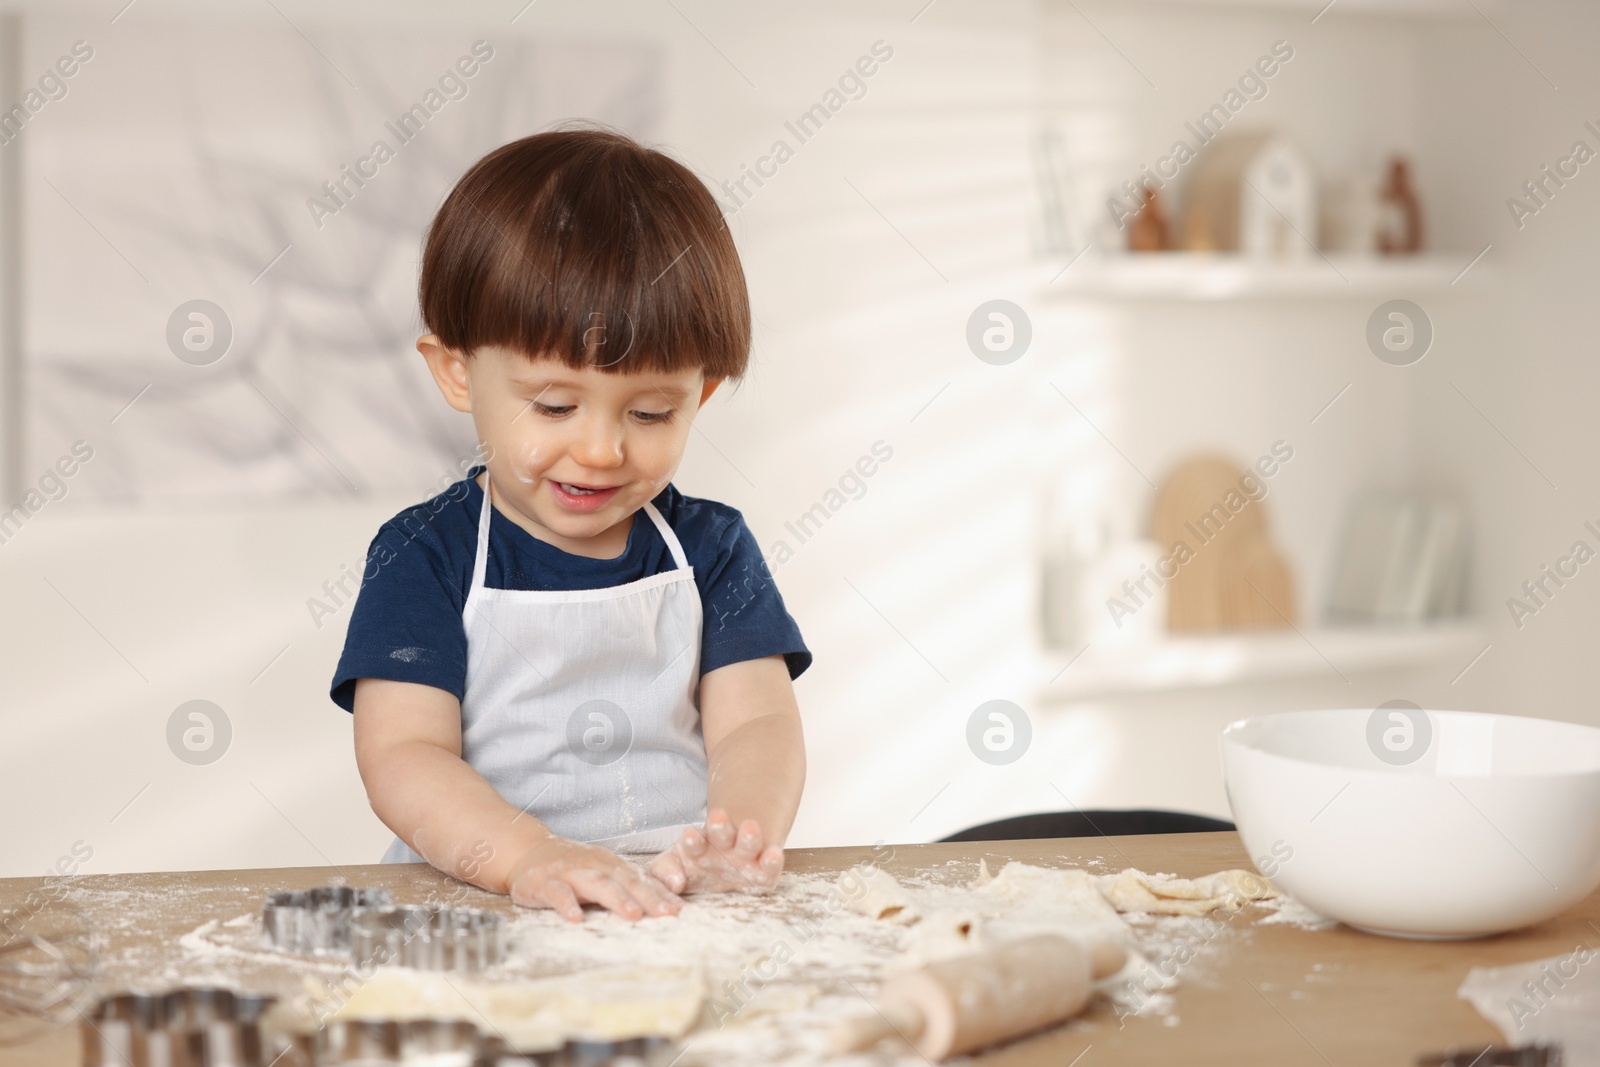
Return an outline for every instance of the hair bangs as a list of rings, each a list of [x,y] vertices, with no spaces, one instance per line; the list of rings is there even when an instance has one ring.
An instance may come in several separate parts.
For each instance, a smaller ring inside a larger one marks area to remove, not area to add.
[[[740,378],[747,367],[751,318],[744,277],[732,239],[710,192],[682,164],[616,133],[586,129],[539,134],[500,148],[475,165],[451,192],[429,231],[419,289],[425,324],[447,345],[467,353],[486,345],[504,346],[534,358],[554,358],[576,369],[591,367],[614,373],[702,369],[706,378]]]

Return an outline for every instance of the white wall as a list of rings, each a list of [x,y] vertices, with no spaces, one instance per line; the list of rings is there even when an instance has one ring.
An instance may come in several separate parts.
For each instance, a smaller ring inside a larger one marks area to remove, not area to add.
[[[1481,540],[1478,556],[1480,601],[1494,625],[1494,644],[1470,693],[1472,705],[1600,724],[1594,692],[1593,639],[1600,621],[1600,587],[1589,565],[1519,629],[1505,603],[1580,538],[1597,550],[1600,540],[1582,527],[1600,515],[1594,457],[1600,437],[1593,410],[1598,378],[1594,329],[1595,250],[1600,239],[1600,175],[1591,163],[1519,230],[1505,204],[1523,185],[1580,139],[1600,152],[1600,138],[1583,127],[1587,120],[1600,124],[1597,75],[1586,51],[1600,33],[1600,14],[1589,4],[1563,2],[1521,7],[1497,20],[1523,56],[1499,39],[1456,30],[1434,36],[1419,53],[1425,106],[1432,117],[1422,142],[1435,170],[1449,169],[1448,209],[1466,245],[1494,245],[1484,262],[1496,265],[1507,283],[1494,305],[1462,307],[1440,326],[1450,343],[1440,360],[1427,359],[1412,419],[1421,468],[1429,478],[1470,488]],[[1483,410],[1481,415],[1463,402],[1458,389]]]
[[[925,732],[924,713],[951,721],[1003,682],[1026,649],[1016,638],[1030,587],[1018,534],[986,554],[972,551],[978,529],[1027,531],[1029,470],[1008,460],[1005,446],[1024,447],[1022,426],[1007,424],[1007,381],[973,360],[960,336],[968,312],[1023,255],[1029,190],[1025,162],[1032,61],[1026,4],[936,12],[912,25],[898,10],[843,5],[792,16],[754,15],[735,5],[684,8],[694,25],[664,4],[618,4],[529,10],[515,31],[576,39],[621,32],[668,49],[667,144],[709,178],[735,175],[881,37],[897,52],[855,100],[734,219],[758,315],[756,371],[708,410],[677,481],[687,491],[741,506],[766,545],[880,438],[897,451],[869,492],[780,570],[780,580],[819,660],[801,682],[815,774],[796,844],[854,840],[875,831],[862,818],[904,740]],[[339,651],[343,617],[316,631],[303,604],[344,563],[359,560],[376,525],[407,501],[385,498],[368,503],[140,514],[48,508],[0,556],[12,613],[3,669],[28,710],[19,744],[5,748],[6,800],[47,814],[7,823],[5,861],[15,873],[42,868],[79,836],[96,845],[95,870],[355,862],[375,858],[388,838],[365,805],[349,748],[349,721],[324,695]],[[187,767],[167,753],[162,728],[177,703],[200,696],[224,706],[236,726],[231,750],[216,765]],[[952,524],[946,499],[1000,482],[1010,499],[996,514]],[[847,577],[919,644],[951,680],[942,682],[844,581]],[[990,633],[968,641],[966,607],[981,589]],[[456,16],[463,22],[505,18],[496,4]],[[414,6],[400,20],[439,21],[437,12]],[[946,382],[955,384],[913,424],[909,421]],[[141,17],[172,18],[174,9],[152,3]],[[330,17],[286,6],[291,19]]]
[[[1390,698],[1583,716],[1582,623],[1594,597],[1579,586],[1452,687],[1446,667],[1044,707],[1035,700],[1037,500],[1043,484],[1070,480],[1127,531],[1143,525],[1150,489],[1061,399],[1062,390],[1153,480],[1193,447],[1219,447],[1247,460],[1284,437],[1297,453],[1273,487],[1274,522],[1310,605],[1318,603],[1345,498],[1362,483],[1420,477],[1472,491],[1482,528],[1478,598],[1492,610],[1584,517],[1581,289],[1594,194],[1577,186],[1512,245],[1497,203],[1577,127],[1540,80],[1481,22],[1381,20],[1334,11],[1311,27],[1306,13],[1095,3],[1064,4],[940,2],[931,7],[880,1],[793,9],[720,4],[533,5],[516,21],[515,33],[660,40],[669,51],[665,141],[709,179],[733,176],[880,37],[896,49],[861,100],[851,103],[733,218],[758,319],[752,376],[706,409],[677,481],[685,491],[738,505],[767,546],[879,439],[895,456],[776,576],[817,657],[800,682],[811,774],[793,845],[929,839],[990,817],[1070,806],[1163,806],[1226,814],[1214,757],[1216,727],[1243,712],[1293,706],[1369,706]],[[349,719],[326,699],[344,619],[315,630],[303,604],[406,498],[349,505],[307,504],[243,510],[45,512],[0,553],[10,740],[0,752],[0,802],[13,814],[0,829],[0,875],[40,871],[79,837],[93,843],[94,871],[371,861],[388,838],[366,807],[349,748]],[[1195,306],[1055,303],[1039,295],[1058,265],[1033,261],[1032,131],[1059,122],[1081,154],[1084,203],[1155,154],[1279,37],[1298,50],[1251,117],[1293,126],[1320,167],[1340,171],[1401,147],[1416,154],[1438,246],[1473,251],[1494,239],[1502,273],[1533,272],[1513,294],[1442,303],[1437,351],[1402,379],[1372,358],[1360,340],[1366,303],[1293,302]],[[236,723],[232,750],[211,767],[186,767],[167,752],[161,729],[175,704],[200,695],[224,705]],[[992,368],[967,351],[962,332],[972,308],[992,296],[1016,300],[1034,316],[1035,347],[1017,364]],[[1008,768],[983,765],[965,747],[964,726],[974,706],[993,697],[1022,703],[1034,720],[1034,748]],[[1447,387],[1452,375],[1494,404],[1505,434],[1547,465],[1561,492],[1551,492]],[[1524,27],[1530,49],[1578,84],[1584,35],[1565,40],[1553,15]],[[374,7],[284,7],[297,20],[372,18]],[[447,18],[497,24],[521,6],[482,3]],[[382,9],[400,23],[446,19],[423,4]],[[1314,426],[1308,419],[1348,381],[1353,389]],[[137,17],[170,19],[178,9],[143,0]],[[1551,136],[1519,125],[1532,107]]]

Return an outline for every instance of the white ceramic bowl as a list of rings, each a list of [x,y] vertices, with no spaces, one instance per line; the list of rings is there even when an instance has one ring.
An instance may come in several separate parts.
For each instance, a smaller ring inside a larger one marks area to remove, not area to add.
[[[1600,729],[1528,717],[1460,712],[1371,708],[1283,713],[1236,721],[1221,732],[1221,755],[1229,803],[1244,844],[1260,870],[1294,898],[1325,916],[1374,933],[1420,938],[1468,938],[1516,929],[1557,915],[1600,885]]]

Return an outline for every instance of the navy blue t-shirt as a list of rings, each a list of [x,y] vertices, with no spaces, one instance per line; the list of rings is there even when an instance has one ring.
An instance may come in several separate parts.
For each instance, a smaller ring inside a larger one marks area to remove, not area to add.
[[[388,520],[373,539],[330,696],[343,709],[352,712],[356,679],[367,677],[426,684],[463,697],[467,665],[467,642],[462,617],[471,582],[484,492],[474,479],[484,468],[480,464],[442,493]],[[753,535],[738,510],[714,501],[685,496],[670,484],[652,500],[682,545],[702,598],[701,675],[731,663],[783,654],[792,680],[808,667],[812,658],[770,575]],[[646,514],[636,513],[623,554],[611,560],[571,554],[536,538],[497,510],[491,513],[485,586],[520,590],[576,590],[611,587],[675,569],[670,549]]]

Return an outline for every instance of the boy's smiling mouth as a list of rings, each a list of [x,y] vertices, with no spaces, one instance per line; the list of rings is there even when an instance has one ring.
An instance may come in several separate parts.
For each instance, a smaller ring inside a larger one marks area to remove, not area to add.
[[[586,512],[595,511],[611,501],[622,486],[596,486],[550,480],[552,491],[558,503],[568,510]]]

